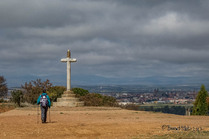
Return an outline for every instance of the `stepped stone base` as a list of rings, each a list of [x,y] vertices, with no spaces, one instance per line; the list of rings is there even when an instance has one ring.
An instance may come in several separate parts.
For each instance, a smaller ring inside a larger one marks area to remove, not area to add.
[[[65,91],[62,95],[62,97],[61,98],[57,98],[57,102],[53,102],[53,106],[62,106],[73,107],[77,107],[84,106],[84,102],[80,101],[79,100],[79,99],[75,97],[75,95],[73,91]]]

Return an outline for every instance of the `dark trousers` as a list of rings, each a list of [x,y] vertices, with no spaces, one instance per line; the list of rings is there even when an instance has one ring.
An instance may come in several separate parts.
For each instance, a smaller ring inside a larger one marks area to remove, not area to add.
[[[47,113],[48,107],[42,107],[41,105],[41,116],[42,124],[44,122],[45,124],[47,117]]]

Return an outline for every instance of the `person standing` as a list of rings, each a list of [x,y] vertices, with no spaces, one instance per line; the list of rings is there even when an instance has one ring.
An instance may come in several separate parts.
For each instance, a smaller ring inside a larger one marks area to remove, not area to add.
[[[37,104],[39,105],[40,103],[41,113],[41,117],[42,123],[46,123],[47,115],[47,111],[49,107],[50,109],[51,105],[50,99],[46,92],[46,89],[44,89],[42,94],[41,94],[37,100]]]

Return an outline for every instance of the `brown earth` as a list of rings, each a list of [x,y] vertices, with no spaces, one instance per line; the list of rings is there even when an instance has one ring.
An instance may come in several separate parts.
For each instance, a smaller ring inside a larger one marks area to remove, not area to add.
[[[49,120],[49,115],[48,117],[48,121],[46,124],[42,124],[40,120],[40,114],[37,118],[37,107],[16,108],[16,109],[0,114],[0,138],[56,138],[77,139],[79,138],[86,139],[90,138],[95,139],[122,139],[145,138],[149,138],[154,137],[159,135],[170,134],[184,131],[172,131],[162,130],[162,125],[167,125],[176,126],[183,125],[181,126],[187,125],[191,127],[202,127],[205,131],[209,131],[209,116],[182,116],[170,114],[166,114],[149,112],[126,110],[118,108],[100,107],[79,107],[75,108],[57,107],[51,108],[50,112],[50,116],[51,122]]]
[[[9,104],[8,106],[8,104],[4,104],[0,103],[0,113],[2,113],[8,111],[9,111],[15,108],[14,106]]]

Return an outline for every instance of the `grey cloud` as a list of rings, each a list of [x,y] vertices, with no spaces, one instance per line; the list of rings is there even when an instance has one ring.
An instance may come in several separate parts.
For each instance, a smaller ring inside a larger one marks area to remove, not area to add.
[[[50,1],[50,2],[46,0],[40,1],[39,0],[35,1],[14,0],[10,0],[6,1],[2,1],[1,3],[0,10],[0,15],[1,21],[0,26],[6,28],[27,27],[38,27],[53,26],[57,26],[64,25],[64,23],[68,21],[68,20],[72,18],[67,13],[66,8],[67,10],[67,5],[65,5],[64,1]]]
[[[92,75],[101,76],[109,78],[123,78],[133,77],[140,78],[152,76],[193,77],[204,76],[208,77],[209,67],[208,61],[209,43],[209,28],[208,1],[195,0],[185,1],[179,0],[175,1],[171,0],[161,0],[157,1],[153,0],[128,0],[103,0],[99,1],[91,0],[79,1],[54,0],[50,1],[44,0],[40,1],[8,0],[0,2],[0,61],[1,73],[8,75],[14,72],[23,76],[26,72],[28,76],[47,77],[57,75],[55,79],[59,76],[63,77],[65,74],[65,64],[61,63],[60,59],[66,56],[67,49],[71,49],[73,57],[78,59],[77,63],[73,64],[73,73],[75,76],[80,75]],[[13,70],[16,66],[17,70]]]

